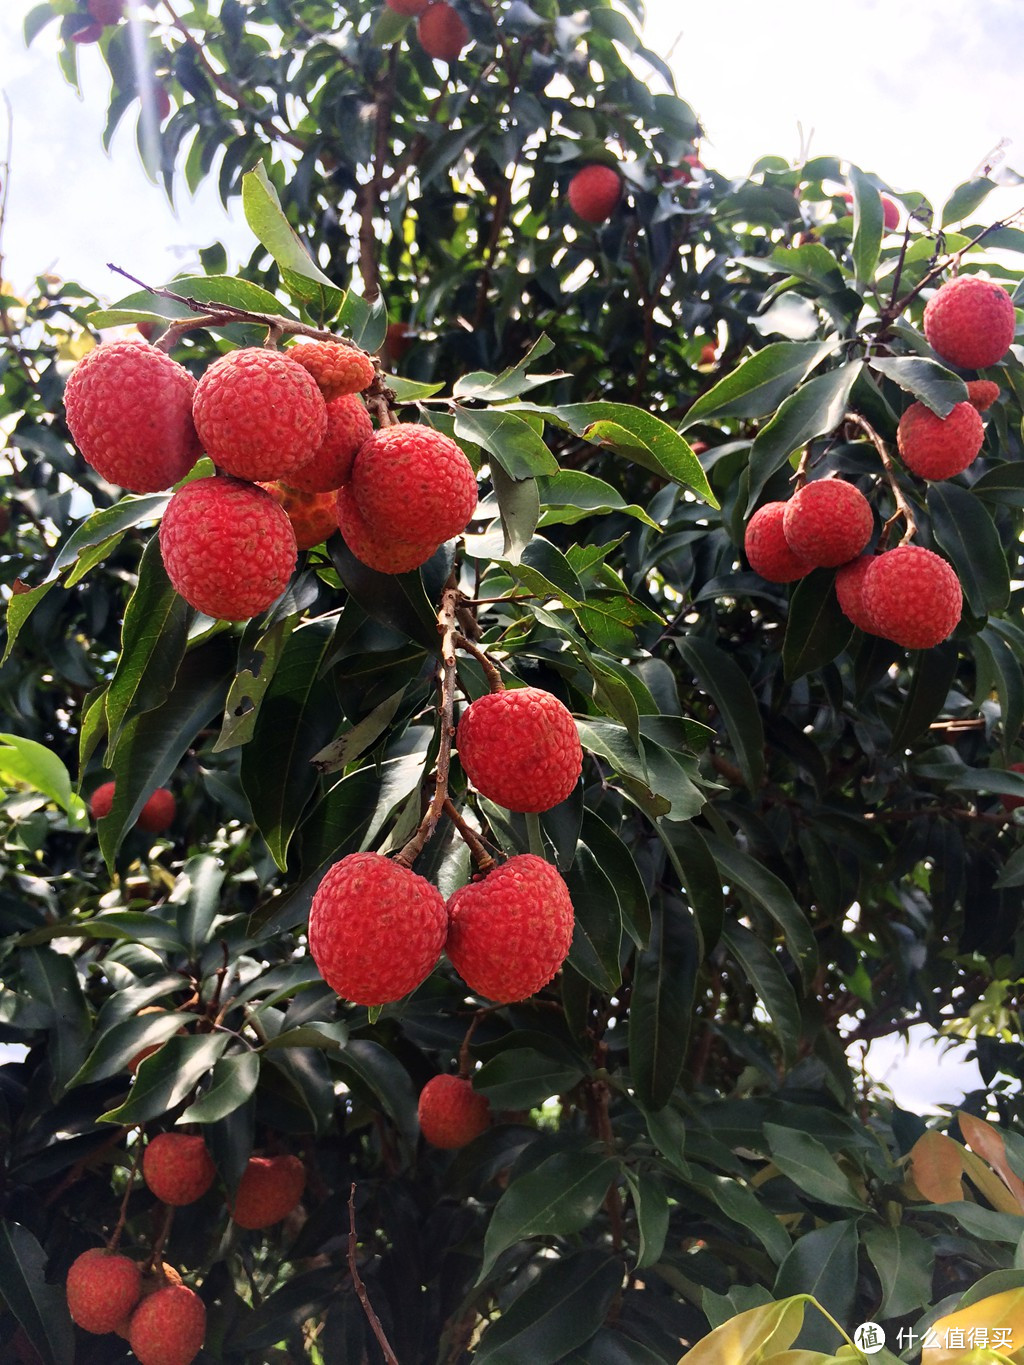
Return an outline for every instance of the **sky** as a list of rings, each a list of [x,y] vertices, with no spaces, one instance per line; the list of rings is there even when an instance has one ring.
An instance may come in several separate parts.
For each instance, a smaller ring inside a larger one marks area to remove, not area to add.
[[[1019,66],[1024,47],[1024,6],[1013,0],[845,0],[841,7],[822,0],[788,0],[784,6],[757,0],[733,0],[727,8],[704,0],[649,0],[645,42],[670,60],[680,95],[692,105],[709,133],[701,153],[705,163],[727,175],[743,175],[762,154],[798,158],[802,150],[849,159],[901,191],[920,190],[938,205],[1003,142],[1006,165],[1024,172],[1024,104],[1019,95]],[[134,148],[134,117],[126,118],[107,157],[101,147],[108,79],[99,52],[87,47],[79,53],[83,98],[64,82],[55,59],[55,24],[25,49],[21,23],[35,0],[0,0],[0,88],[12,108],[13,139],[2,274],[18,291],[27,289],[36,274],[51,271],[82,283],[110,301],[129,291],[105,266],[112,259],[148,282],[159,284],[196,260],[198,249],[220,239],[227,248],[230,269],[248,257],[254,241],[237,208],[229,219],[209,183],[192,200],[183,186],[173,211],[161,189],[146,181]],[[889,1084],[901,1103],[920,1112],[942,1102],[954,1104],[979,1081],[963,1050],[944,1056],[938,1072],[935,1053],[917,1037],[909,1052],[900,1039],[878,1040],[870,1048],[869,1071]],[[994,215],[1024,206],[1024,186],[998,190],[989,201]],[[0,161],[7,138],[7,114],[0,103]]]

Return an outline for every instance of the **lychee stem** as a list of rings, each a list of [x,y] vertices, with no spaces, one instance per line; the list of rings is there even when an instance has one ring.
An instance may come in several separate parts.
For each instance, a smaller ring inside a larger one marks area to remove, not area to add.
[[[386,1365],[399,1365],[398,1360],[388,1340],[381,1323],[374,1310],[359,1272],[356,1258],[357,1244],[354,1203],[356,1186],[354,1181],[350,1187],[348,1206],[349,1216],[349,1229],[347,1255],[349,1269],[357,1296],[384,1357]]]
[[[546,860],[540,817],[538,813],[527,813],[525,817],[529,843],[530,852],[536,856]]]
[[[163,1248],[169,1235],[175,1210],[174,1206],[165,1206],[164,1216],[160,1230],[152,1245],[150,1255],[146,1264],[146,1273],[152,1273],[160,1260]]]
[[[473,656],[480,664],[484,672],[491,693],[505,691],[505,686],[499,670],[490,659],[484,650],[461,633],[457,633],[455,637],[455,645]]]
[[[107,1249],[111,1252],[117,1251],[126,1220],[129,1199],[134,1189],[136,1175],[138,1171],[144,1148],[142,1137],[142,1128],[140,1127],[137,1136],[133,1158],[124,1195],[121,1202],[118,1218],[112,1234],[107,1244]]]
[[[459,1078],[469,1080],[472,1068],[471,1060],[469,1054],[469,1049],[472,1038],[481,1021],[489,1011],[486,1007],[476,1012],[470,1024],[459,1050]]]
[[[913,541],[917,534],[917,524],[913,510],[899,485],[892,460],[886,444],[866,419],[852,411],[845,414],[844,421],[860,427],[875,446],[881,462],[896,505],[896,511],[884,524],[879,543],[879,549],[884,548],[888,540],[889,533],[896,521],[902,518],[905,524],[905,530],[900,545]]]
[[[479,835],[468,825],[452,802],[449,796],[444,803],[444,812],[455,826],[460,835],[469,847],[472,856],[480,871],[485,873],[491,870],[496,864]]]

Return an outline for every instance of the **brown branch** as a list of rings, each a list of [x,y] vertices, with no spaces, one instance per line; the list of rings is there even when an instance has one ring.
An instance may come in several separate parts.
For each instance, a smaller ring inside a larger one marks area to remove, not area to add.
[[[448,796],[442,808],[470,849],[471,854],[481,873],[489,872],[495,865],[495,860],[489,852],[480,836],[468,825],[456,808]]]
[[[479,1024],[488,1012],[486,1007],[478,1010],[474,1015],[459,1050],[459,1077],[463,1079],[469,1079],[471,1070],[471,1063],[469,1053],[469,1049],[472,1038]]]
[[[918,529],[914,512],[898,483],[892,459],[885,443],[867,420],[860,415],[851,411],[845,414],[844,421],[861,428],[875,447],[881,462],[896,505],[896,511],[884,524],[879,542],[879,549],[885,548],[890,531],[896,521],[902,518],[906,528],[899,544],[907,544],[915,538]]]
[[[349,1216],[349,1228],[347,1258],[350,1272],[357,1296],[384,1357],[386,1365],[399,1365],[398,1360],[388,1340],[381,1323],[370,1302],[366,1288],[359,1272],[356,1258],[357,1246],[354,1203],[356,1187],[354,1181],[350,1187],[348,1206]]]
[[[120,1207],[117,1222],[107,1245],[109,1251],[116,1252],[120,1241],[126,1219],[129,1200],[134,1188],[135,1179],[143,1153],[142,1129],[140,1127],[138,1136],[125,1192]]]
[[[165,1206],[164,1216],[160,1230],[152,1246],[145,1273],[152,1273],[160,1262],[163,1249],[170,1231],[175,1211],[175,1206]]]
[[[456,646],[471,654],[482,667],[491,692],[502,692],[505,688],[499,670],[490,659],[484,650],[461,633],[456,633],[454,641]]]

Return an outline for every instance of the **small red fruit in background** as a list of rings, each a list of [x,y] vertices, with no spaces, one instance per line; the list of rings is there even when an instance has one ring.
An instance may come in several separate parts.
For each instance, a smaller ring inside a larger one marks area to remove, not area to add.
[[[593,164],[584,167],[573,176],[569,183],[567,192],[570,205],[578,217],[591,224],[597,224],[605,221],[610,217],[621,197],[622,181],[618,173],[607,165]]]
[[[713,366],[717,358],[717,344],[714,342],[708,342],[702,347],[698,364],[701,366]]]
[[[140,812],[136,822],[136,827],[152,833],[160,833],[167,829],[173,822],[176,811],[176,802],[173,794],[167,788],[158,788],[149,797]],[[94,791],[90,801],[90,812],[93,818],[97,820],[109,814],[113,804],[116,786],[115,782],[111,781],[102,784]]]
[[[883,226],[886,231],[893,231],[899,226],[900,216],[900,209],[891,198],[882,193],[881,198],[883,210]],[[852,192],[846,190],[841,196],[852,211],[854,197]]]
[[[1020,797],[1004,794],[999,797],[1005,810],[1010,811],[1024,807],[1024,797]],[[1016,762],[1008,765],[1008,771],[1019,773],[1024,773],[1024,762]]]
[[[301,551],[309,549],[323,542],[338,529],[336,491],[320,492],[306,492],[279,482],[259,484],[282,508],[288,517],[295,535],[297,549]]]
[[[174,1206],[184,1206],[199,1199],[209,1190],[216,1176],[216,1169],[202,1137],[167,1131],[152,1138],[146,1146],[142,1164],[143,1177],[150,1191],[163,1203]]]
[[[785,583],[807,576],[813,566],[795,553],[787,542],[783,528],[783,519],[787,503],[779,501],[765,504],[754,513],[746,527],[744,541],[744,549],[751,568],[768,582]]]
[[[482,795],[512,811],[524,813],[544,812],[566,800],[577,784],[582,766],[582,748],[572,714],[554,695],[541,689],[529,687],[485,694],[468,706],[459,723],[456,740],[460,761],[471,782]]]
[[[203,1302],[195,1292],[184,1285],[172,1284],[157,1291],[142,1302],[132,1315],[129,1326],[129,1343],[140,1365],[190,1365],[202,1348],[206,1327],[206,1311]]]
[[[114,25],[121,21],[124,16],[125,0],[87,0],[87,9],[92,19],[104,26]]]
[[[128,1257],[107,1251],[103,1248],[93,1248],[81,1254],[69,1268],[66,1286],[68,1308],[73,1321],[85,1331],[98,1334],[110,1332],[134,1309],[141,1295],[141,1273],[139,1265]]]
[[[103,24],[92,23],[78,29],[70,35],[70,40],[75,43],[84,45],[98,42],[103,32]]]
[[[365,353],[346,342],[298,342],[284,353],[308,371],[316,382],[326,402],[348,395],[359,393],[372,385],[375,373],[372,359]]]
[[[960,620],[962,608],[962,593],[960,583],[950,565],[938,555],[922,547],[907,544],[873,557],[864,580],[864,604],[869,618],[874,621],[876,633],[906,648],[917,649],[929,648],[948,638]]]
[[[968,400],[979,413],[987,411],[998,398],[1000,393],[1000,386],[992,380],[969,380],[966,385]]]
[[[430,4],[423,12],[417,21],[417,35],[422,48],[432,59],[450,62],[456,60],[470,39],[469,30],[454,7],[442,1]]]
[[[231,1207],[231,1218],[240,1226],[249,1230],[259,1230],[279,1222],[296,1208],[305,1189],[306,1177],[305,1167],[298,1157],[291,1154],[283,1154],[272,1157],[250,1157],[244,1171]]]
[[[913,402],[901,416],[897,431],[897,444],[903,462],[909,470],[920,477],[935,481],[950,478],[966,469],[976,457],[984,440],[984,428],[978,410],[968,401],[956,403],[946,418],[939,417],[921,402]]]
[[[432,1077],[423,1087],[418,1101],[418,1117],[421,1131],[426,1141],[438,1148],[448,1150],[462,1147],[487,1130],[490,1124],[490,1104],[485,1096],[475,1091],[469,1079],[443,1074]]]
[[[412,345],[415,339],[415,333],[405,322],[388,322],[386,336],[382,352],[382,358],[387,366],[391,366],[400,362]]]
[[[387,7],[397,14],[405,16],[420,16],[428,7],[432,0],[385,0]]]
[[[569,951],[574,927],[574,912],[568,888],[555,868],[538,856],[526,854],[516,856],[456,891],[448,901],[449,929],[446,950],[451,963],[472,991],[501,1004],[525,999],[546,985],[560,968]]]
[[[933,350],[942,358],[961,367],[982,368],[996,364],[1006,353],[1013,341],[1016,327],[1016,315],[1011,297],[1003,287],[988,279],[977,275],[962,275],[944,283],[926,304],[923,321],[924,333]]]
[[[816,567],[833,567],[847,562],[861,553],[871,536],[873,520],[870,504],[856,486],[841,479],[827,478],[806,484],[784,504],[783,533],[790,548],[798,558]]]

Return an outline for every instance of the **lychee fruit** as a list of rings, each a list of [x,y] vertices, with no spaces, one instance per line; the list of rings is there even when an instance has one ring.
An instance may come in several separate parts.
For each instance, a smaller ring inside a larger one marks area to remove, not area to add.
[[[456,891],[448,901],[449,926],[446,952],[455,969],[473,992],[502,1004],[524,999],[544,987],[553,977],[567,956],[573,935],[574,913],[567,885],[552,865],[532,854],[518,855]]]
[[[119,23],[124,16],[124,8],[125,0],[88,0],[86,7],[91,17],[98,23],[105,26],[113,25]]]
[[[418,987],[436,966],[444,944],[448,924],[444,901],[436,886],[402,865],[372,851],[347,855],[329,869],[314,895],[310,912],[308,934],[309,949],[324,980],[343,998],[357,1004],[370,1006],[397,1001]]]
[[[150,833],[161,833],[173,823],[176,810],[176,803],[173,795],[167,788],[158,788],[152,793],[143,806],[136,821],[136,827]],[[94,790],[90,802],[90,812],[93,818],[97,820],[108,815],[112,808],[116,787],[115,782],[111,781],[101,784]]]
[[[865,575],[863,593],[864,607],[877,633],[906,648],[917,649],[929,648],[943,641],[952,633],[960,619],[962,607],[962,593],[959,581],[951,566],[938,555],[922,547],[907,544],[874,556]]]
[[[462,1147],[487,1130],[490,1124],[490,1105],[488,1099],[474,1090],[470,1079],[441,1073],[428,1080],[421,1091],[418,1103],[418,1116],[421,1132],[426,1141],[438,1148],[448,1150]]]
[[[343,396],[359,393],[372,385],[375,373],[373,363],[368,355],[352,345],[342,342],[313,341],[296,343],[284,353],[305,368],[315,380],[324,398],[328,402]]]
[[[413,343],[416,333],[404,322],[389,322],[382,352],[382,359],[389,365],[396,364],[401,361]]]
[[[202,1347],[206,1328],[206,1311],[202,1299],[186,1285],[168,1285],[142,1301],[131,1317],[129,1329],[129,1343],[140,1365],[190,1365]]]
[[[143,1271],[140,1304],[162,1289],[172,1285],[179,1285],[183,1283],[180,1273],[172,1266],[165,1262],[159,1261],[151,1268]],[[129,1340],[132,1313],[130,1313],[112,1330],[125,1340]]]
[[[400,423],[375,432],[360,448],[352,468],[350,487],[359,512],[373,533],[385,532],[389,535],[412,544],[434,543],[435,547],[463,531],[472,517],[478,498],[477,480],[467,457],[453,440],[433,428],[418,424]]]
[[[288,517],[295,535],[298,551],[307,550],[323,542],[338,529],[337,507],[335,492],[310,492],[298,490],[282,482],[260,484],[283,509]]]
[[[245,620],[267,609],[286,588],[297,560],[296,538],[287,515],[265,490],[237,479],[217,476],[193,481],[177,491],[170,499],[160,524],[159,538],[164,565],[173,587],[192,606],[210,616],[228,620]]]
[[[332,492],[349,481],[357,452],[372,435],[374,430],[366,407],[357,395],[343,395],[327,402],[327,426],[324,438],[311,459],[290,471],[285,482],[291,487],[313,493]]]
[[[877,634],[878,632],[864,602],[864,578],[873,561],[872,555],[863,555],[838,568],[835,580],[835,586],[838,603],[843,613],[853,624],[866,633]]]
[[[142,1170],[145,1183],[156,1198],[169,1205],[182,1206],[195,1202],[207,1192],[215,1179],[216,1169],[202,1137],[167,1131],[151,1139],[143,1155]]]
[[[933,350],[944,359],[960,367],[983,368],[996,364],[1006,353],[1014,339],[1016,319],[1013,301],[1006,289],[987,278],[975,275],[961,275],[943,284],[926,304],[923,320],[924,333]]]
[[[1002,794],[999,799],[1005,810],[1010,811],[1024,807],[1024,797],[1019,797],[1010,795]],[[1008,765],[1008,771],[1019,773],[1024,773],[1024,762],[1016,762]]]
[[[192,417],[192,404],[197,385],[193,377],[166,354],[138,338],[127,338],[100,344],[77,364],[67,382],[64,397],[68,425],[75,443],[85,460],[106,480],[132,492],[143,493],[165,490],[185,476],[202,452]]]
[[[708,342],[702,346],[698,363],[701,366],[713,366],[717,358],[717,345],[713,342]]]
[[[705,170],[704,164],[694,152],[683,156],[682,163],[664,173],[663,179],[668,183],[687,184],[694,180],[693,170]]]
[[[326,403],[311,373],[284,353],[264,348],[245,348],[223,355],[208,368],[198,383],[193,404],[194,421],[205,451],[221,471],[252,481],[286,479],[291,470],[310,460],[323,440],[327,426]]]
[[[379,532],[372,530],[362,516],[349,487],[341,487],[336,494],[336,510],[338,525],[344,540],[352,554],[363,563],[378,572],[390,574],[400,574],[417,569],[435,553],[440,543],[433,540],[418,543],[400,540],[389,535],[386,528]]]
[[[803,485],[784,505],[782,523],[784,536],[790,548],[798,558],[815,567],[833,567],[853,559],[865,548],[873,530],[873,515],[867,499],[855,485],[837,478],[826,478]]]
[[[251,1157],[246,1166],[230,1209],[232,1219],[240,1226],[249,1230],[264,1229],[282,1220],[297,1207],[305,1188],[306,1172],[302,1161],[293,1154],[281,1154],[271,1157]]]
[[[470,39],[469,30],[459,14],[452,6],[442,1],[429,4],[417,20],[417,35],[422,48],[432,59],[450,62],[456,60]]]
[[[900,216],[900,209],[889,196],[882,194],[881,199],[883,211],[883,226],[885,231],[893,231],[899,226]],[[852,191],[844,191],[841,196],[852,212],[854,197]]]
[[[998,398],[1000,393],[1000,386],[992,380],[970,380],[966,384],[968,400],[976,409],[979,413],[987,411]]]
[[[622,180],[618,173],[610,167],[600,164],[592,164],[584,167],[575,174],[569,182],[567,194],[571,208],[580,218],[589,223],[596,224],[606,221],[611,215],[619,201],[622,190]]]
[[[475,788],[484,796],[511,811],[526,813],[546,811],[566,800],[577,784],[582,767],[582,748],[572,713],[551,693],[537,688],[528,687],[485,694],[470,704],[459,722],[456,741],[461,765]]]
[[[72,1263],[67,1276],[66,1289],[68,1308],[73,1321],[86,1331],[97,1334],[109,1333],[136,1307],[142,1291],[140,1266],[125,1255],[109,1252],[103,1248],[93,1248],[83,1253]]]
[[[397,14],[405,16],[418,16],[425,12],[432,0],[385,0],[387,7]]]
[[[768,582],[785,583],[806,576],[814,566],[795,553],[789,545],[784,533],[783,520],[787,503],[779,501],[765,504],[754,513],[746,527],[744,539],[744,549],[751,568]]]
[[[968,400],[955,404],[946,418],[939,417],[921,401],[912,403],[901,416],[897,430],[897,444],[903,462],[912,473],[929,480],[940,480],[950,478],[966,469],[976,457],[984,440],[984,428],[978,410]]]

